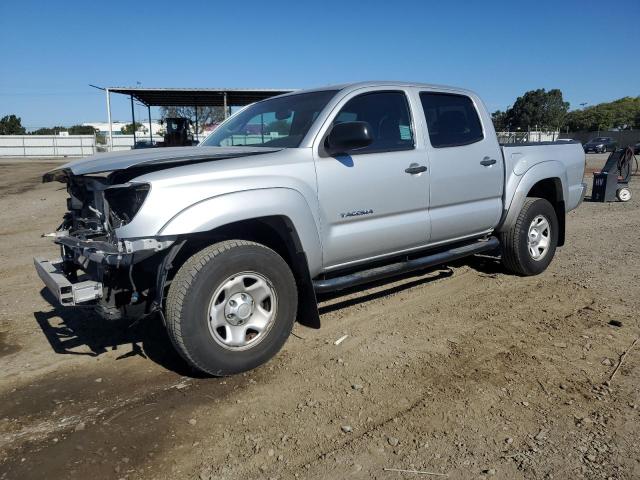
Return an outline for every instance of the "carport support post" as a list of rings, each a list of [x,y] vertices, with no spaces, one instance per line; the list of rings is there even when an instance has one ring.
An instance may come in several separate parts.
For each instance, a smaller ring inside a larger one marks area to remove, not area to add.
[[[134,141],[133,149],[137,148],[136,147],[136,125],[135,118],[134,105],[133,96],[132,95],[130,96],[131,106],[132,119],[133,135],[133,143]]]
[[[198,126],[198,108],[196,104],[195,109],[195,140],[198,141],[199,141],[199,136],[198,131],[199,133]]]
[[[109,129],[109,151],[113,151],[113,143],[112,120],[111,114],[110,99],[110,92],[108,88],[105,89],[106,93],[106,98],[107,110]]]
[[[228,111],[227,96],[227,92],[224,92],[223,97],[223,101],[224,117],[225,119],[228,118]]]
[[[151,114],[150,105],[148,105],[148,112],[149,126],[150,140],[150,144],[153,145],[152,127]]]

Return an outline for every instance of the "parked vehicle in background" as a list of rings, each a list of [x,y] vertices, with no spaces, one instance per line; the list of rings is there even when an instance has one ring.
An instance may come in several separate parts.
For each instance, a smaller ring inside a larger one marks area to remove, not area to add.
[[[634,150],[634,154],[638,155],[639,153],[640,155],[640,142],[639,142],[635,144],[633,148]]]
[[[586,143],[583,146],[585,153],[603,153],[615,150],[617,146],[617,142],[613,138],[609,137],[597,137],[590,140]]]
[[[584,152],[578,142],[552,142],[499,145],[489,113],[478,96],[467,90],[416,83],[368,82],[290,93],[250,105],[223,122],[199,147],[136,150],[98,155],[57,168],[44,176],[44,180],[66,182],[70,198],[62,225],[52,235],[61,248],[61,260],[33,260],[41,279],[64,306],[93,304],[106,318],[139,317],[159,313],[178,352],[194,367],[215,376],[243,372],[264,363],[279,351],[291,332],[294,321],[320,326],[315,294],[337,291],[390,276],[501,248],[504,267],[518,275],[535,275],[544,271],[553,259],[556,248],[564,244],[566,213],[578,206],[584,197]]]
[[[135,144],[133,148],[136,149],[154,148],[157,146],[158,142],[154,140],[153,141],[149,139],[143,139],[141,140],[136,140]]]

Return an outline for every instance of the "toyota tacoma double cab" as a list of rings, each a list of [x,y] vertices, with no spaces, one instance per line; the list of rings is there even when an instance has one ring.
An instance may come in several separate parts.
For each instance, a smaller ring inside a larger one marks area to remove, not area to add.
[[[544,271],[565,239],[566,213],[580,205],[586,189],[583,179],[586,155],[578,142],[499,145],[490,116],[479,97],[469,90],[415,83],[367,82],[288,93],[249,105],[228,118],[198,146],[107,153],[72,162],[45,174],[42,180],[66,182],[68,210],[59,228],[50,235],[62,251],[59,260],[33,259],[40,278],[63,306],[91,305],[107,319],[156,315],[165,325],[175,348],[190,365],[211,375],[227,375],[245,371],[266,362],[279,351],[290,334],[294,322],[319,327],[316,293],[337,291],[397,274],[425,268],[499,248],[505,268],[517,275],[535,275]]]

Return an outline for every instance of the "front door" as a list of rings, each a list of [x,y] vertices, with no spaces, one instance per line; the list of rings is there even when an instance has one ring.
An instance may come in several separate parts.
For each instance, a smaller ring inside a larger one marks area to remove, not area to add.
[[[502,213],[504,180],[504,168],[502,154],[489,117],[481,120],[472,98],[467,95],[422,91],[420,98],[428,130],[430,170],[430,198],[431,242],[436,243],[481,234],[495,227]]]
[[[418,149],[407,94],[403,91],[376,90],[361,94],[353,93],[341,101],[331,124],[349,121],[367,121],[372,129],[373,143],[365,148],[335,157],[316,156],[316,164],[324,262],[325,268],[335,268],[425,245],[429,239],[428,194],[429,187],[426,154]]]

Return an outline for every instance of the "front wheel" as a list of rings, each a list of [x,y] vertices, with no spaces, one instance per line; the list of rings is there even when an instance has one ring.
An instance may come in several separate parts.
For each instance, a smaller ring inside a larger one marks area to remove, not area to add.
[[[536,275],[544,271],[552,261],[558,241],[558,221],[554,208],[546,199],[538,198],[527,198],[514,224],[501,234],[502,252],[502,262],[507,269],[517,274],[527,276]]]
[[[252,369],[266,362],[279,351],[289,336],[296,316],[297,302],[296,282],[288,265],[276,252],[260,244],[241,240],[231,240],[215,244],[198,252],[185,262],[176,274],[169,289],[166,305],[167,329],[174,345],[183,358],[194,367],[208,374],[219,376],[229,375]]]

